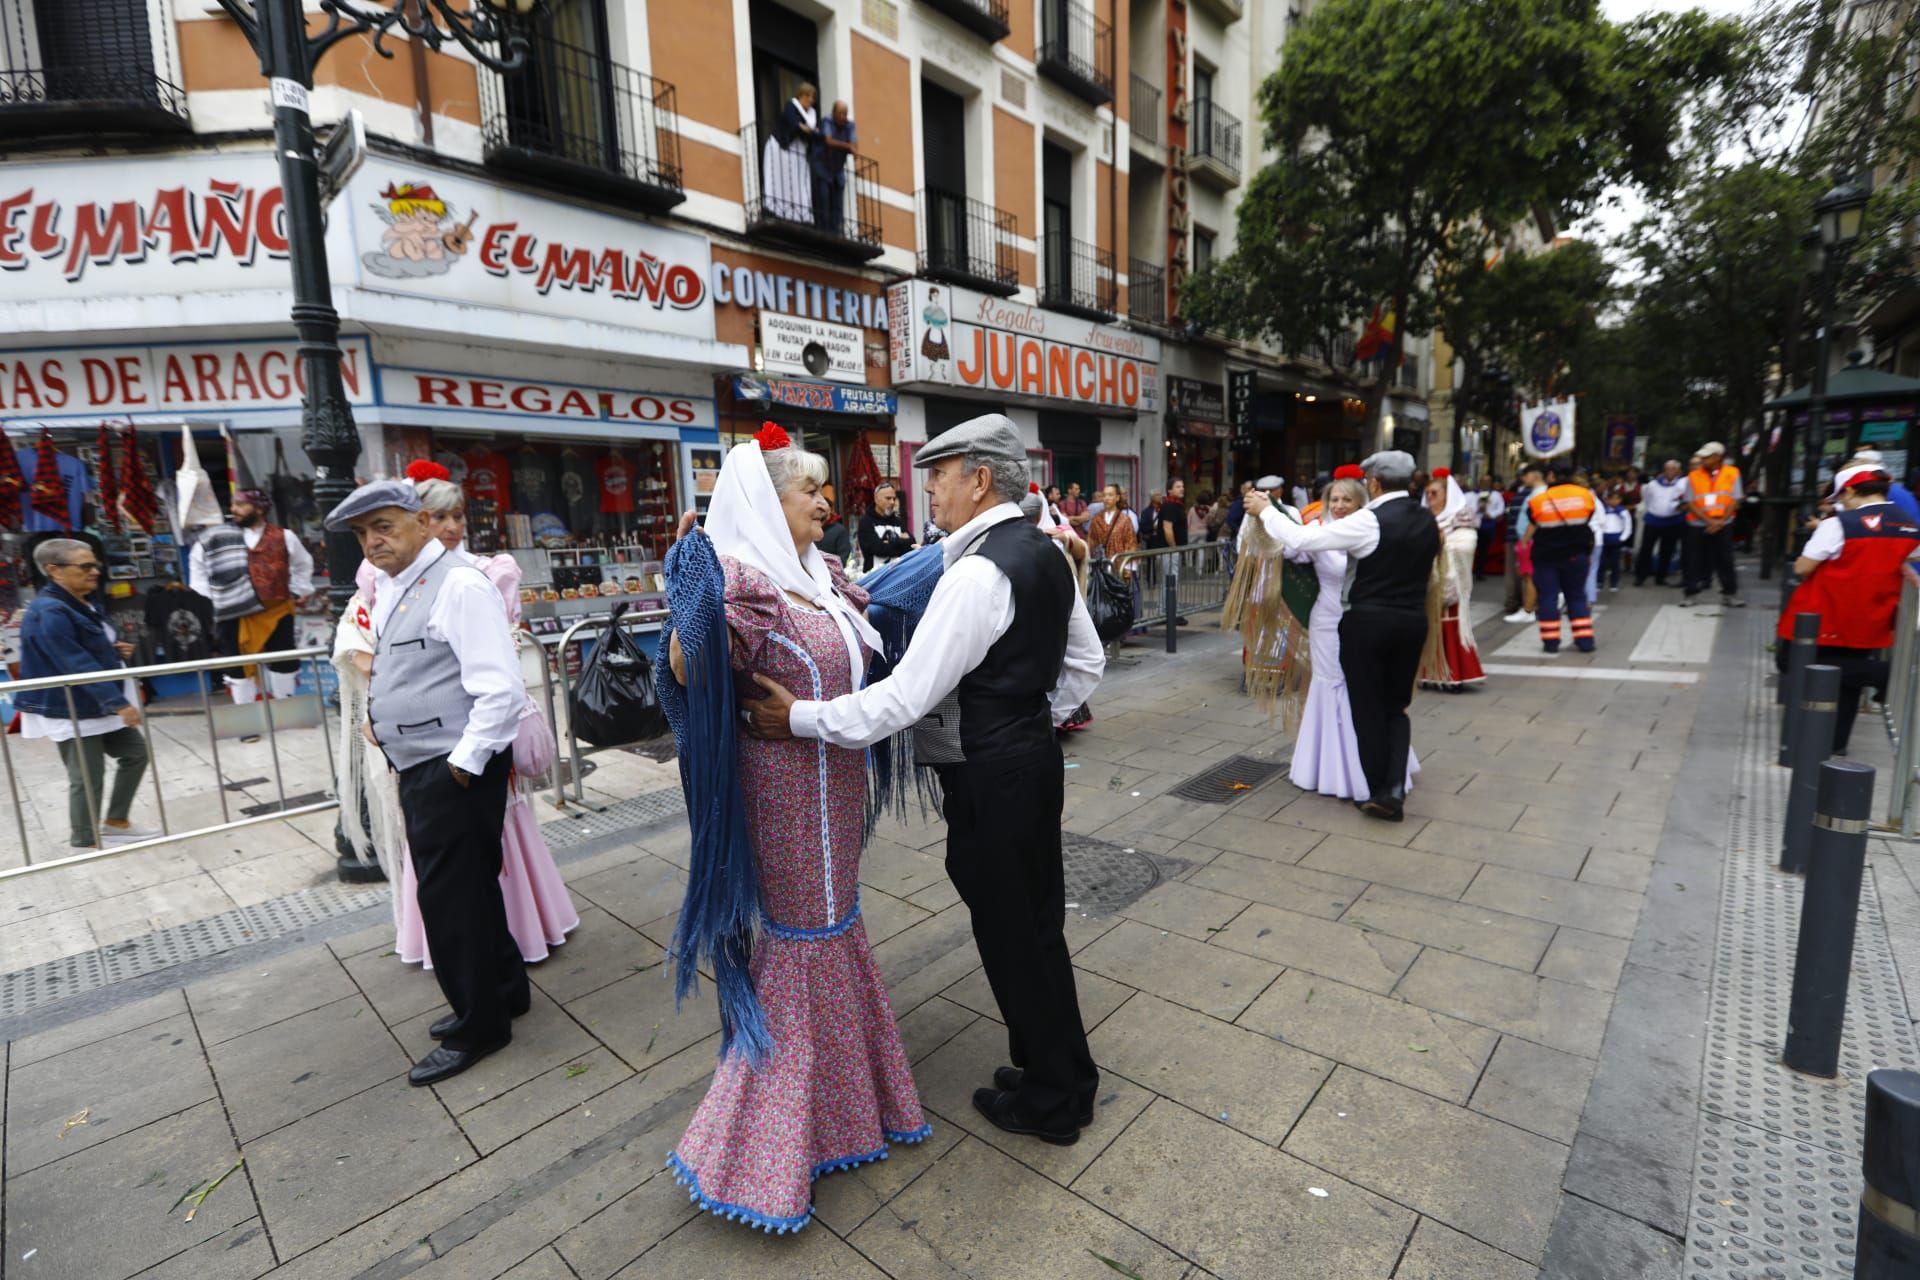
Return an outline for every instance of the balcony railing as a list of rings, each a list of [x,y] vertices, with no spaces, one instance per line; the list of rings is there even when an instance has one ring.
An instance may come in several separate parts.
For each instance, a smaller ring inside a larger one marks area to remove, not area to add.
[[[185,91],[173,81],[170,5],[164,28],[153,25],[148,0],[59,0],[55,3],[7,0],[0,4],[0,141],[15,144],[88,136],[191,132]]]
[[[1128,123],[1132,135],[1136,140],[1155,145],[1160,141],[1161,91],[1157,85],[1136,73],[1130,73],[1130,109]]]
[[[1194,0],[1198,7],[1207,12],[1223,23],[1231,24],[1244,16],[1243,0]]]
[[[1190,170],[1197,177],[1211,180],[1214,185],[1226,188],[1238,186],[1241,174],[1242,124],[1240,120],[1220,107],[1212,99],[1199,99],[1194,103],[1192,132],[1189,149]]]
[[[1039,71],[1095,106],[1110,102],[1114,96],[1114,45],[1112,27],[1089,7],[1074,0],[1040,0],[1041,36],[1036,65]]]
[[[1329,336],[1328,345],[1331,367],[1349,370],[1355,363],[1357,351],[1357,338],[1352,332],[1338,332]]]
[[[1052,234],[1041,237],[1041,279],[1038,293],[1040,305],[1046,308],[1104,322],[1112,320],[1116,314],[1117,286],[1112,252],[1063,234]]]
[[[492,166],[659,212],[684,201],[674,86],[589,50],[538,36],[523,68],[510,74],[480,73],[480,101],[485,162]]]
[[[1015,242],[1016,224],[1014,215],[953,191],[929,186],[918,193],[918,211],[922,246],[917,264],[921,277],[942,280],[1002,296],[1010,296],[1018,289],[1018,262]]]
[[[1011,30],[1007,0],[924,0],[930,7],[947,15],[963,26],[993,43],[1007,37]]]
[[[850,155],[835,175],[815,172],[807,150],[783,147],[766,131],[751,123],[740,132],[747,233],[753,237],[852,261],[868,261],[882,254],[881,202],[876,160]]]
[[[1419,360],[1417,356],[1408,354],[1404,356],[1395,378],[1396,385],[1402,389],[1420,391]]]
[[[1166,325],[1166,293],[1164,272],[1160,265],[1132,257],[1129,262],[1128,318],[1131,322],[1159,327]]]

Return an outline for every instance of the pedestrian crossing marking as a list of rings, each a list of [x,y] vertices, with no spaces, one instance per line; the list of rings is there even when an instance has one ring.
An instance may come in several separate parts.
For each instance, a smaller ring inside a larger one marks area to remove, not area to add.
[[[1519,677],[1624,682],[1638,682],[1689,685],[1699,682],[1699,673],[1692,672],[1568,665],[1557,665],[1553,661],[1536,664],[1497,663],[1485,663],[1483,669],[1489,675]]]
[[[1718,606],[1685,608],[1677,604],[1666,604],[1657,611],[1629,657],[1629,662],[1706,664],[1710,662],[1722,610]]]

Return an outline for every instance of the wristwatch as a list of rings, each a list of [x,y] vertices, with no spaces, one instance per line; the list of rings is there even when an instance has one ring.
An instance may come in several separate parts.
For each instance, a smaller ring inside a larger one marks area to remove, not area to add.
[[[455,780],[464,787],[469,783],[473,775],[456,765],[449,762],[449,768]]]

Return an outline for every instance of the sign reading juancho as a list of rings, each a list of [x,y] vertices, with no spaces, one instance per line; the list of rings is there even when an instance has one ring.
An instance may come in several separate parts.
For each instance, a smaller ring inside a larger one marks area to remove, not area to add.
[[[971,389],[996,395],[1106,407],[1126,413],[1153,412],[1160,408],[1159,367],[1160,343],[1150,336],[924,280],[914,280],[891,286],[888,307],[893,382],[897,385],[927,384]]]

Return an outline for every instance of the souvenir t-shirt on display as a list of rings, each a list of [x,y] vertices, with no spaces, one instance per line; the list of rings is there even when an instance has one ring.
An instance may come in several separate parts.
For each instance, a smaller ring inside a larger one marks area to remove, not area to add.
[[[576,533],[584,533],[591,529],[599,510],[598,480],[592,462],[574,450],[567,450],[560,457],[560,485],[565,517],[572,531]]]
[[[214,656],[212,649],[214,626],[211,601],[191,590],[163,586],[148,592],[143,606],[145,631],[154,647],[156,660],[169,663],[200,660]]]
[[[599,478],[600,512],[622,514],[634,512],[636,471],[631,463],[617,455],[610,455],[595,464]]]
[[[469,498],[490,500],[495,503],[496,510],[503,515],[512,510],[509,494],[509,466],[506,458],[496,452],[477,449],[466,454],[467,473],[464,486]]]
[[[530,514],[558,513],[561,508],[558,460],[552,455],[527,449],[513,455],[511,486],[514,509]]]
[[[26,488],[22,491],[23,531],[28,533],[69,531],[81,529],[84,523],[83,497],[94,491],[95,485],[87,467],[77,458],[64,453],[56,453],[58,471],[65,490],[67,506],[67,520],[64,524],[41,513],[29,506],[25,495],[30,491],[37,472],[37,450],[30,447],[14,451]]]

